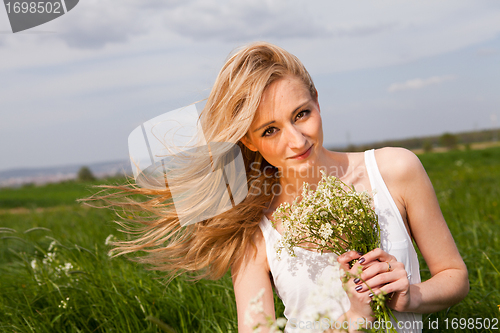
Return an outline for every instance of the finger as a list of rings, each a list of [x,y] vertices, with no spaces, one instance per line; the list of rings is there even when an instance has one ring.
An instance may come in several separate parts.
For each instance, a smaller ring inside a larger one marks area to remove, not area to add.
[[[339,256],[338,256],[337,260],[340,264],[343,269],[347,271],[348,271],[352,268],[349,267],[349,262],[351,262],[353,260],[360,258],[362,254],[358,252],[354,251],[349,251],[345,253]]]
[[[369,263],[367,266],[363,265],[363,271],[361,276],[363,280],[367,280],[377,275],[394,271],[402,269],[404,270],[404,264],[397,262],[382,262],[377,261]]]
[[[388,292],[399,291],[393,288],[401,287],[404,291],[404,285],[409,283],[406,271],[404,268],[404,264],[397,262],[393,263],[393,269],[389,272],[385,271],[387,263],[383,262],[385,263],[374,264],[370,267],[364,270],[361,275],[359,280],[354,279],[354,283],[364,286],[362,288],[358,288],[360,292],[375,288],[379,288],[391,285],[390,289],[384,289]],[[390,285],[398,281],[403,281],[403,284]]]
[[[370,296],[371,292],[369,291],[365,291],[361,292],[357,290],[356,291],[355,285],[349,284],[349,288],[346,288],[346,292],[352,303],[352,300],[357,300],[355,301],[364,304],[369,304],[372,296]]]
[[[395,281],[393,277],[389,276],[390,273],[386,273],[382,274],[379,274],[369,279],[365,280],[357,281],[355,278],[353,281],[357,285],[355,289],[359,292],[366,292],[366,291],[378,289],[383,287],[389,283],[391,283]]]
[[[402,276],[396,280],[381,287],[382,288],[380,289],[389,294],[390,293],[401,293],[405,294],[408,292],[410,284],[408,279],[407,276]]]
[[[376,265],[381,262],[377,260],[369,262],[364,261],[359,265],[361,266],[363,271],[370,267],[374,265]]]
[[[363,255],[359,260],[360,264],[364,265],[365,266],[370,263],[378,260],[378,261],[382,262],[397,261],[395,257],[391,255],[379,248],[377,248]]]

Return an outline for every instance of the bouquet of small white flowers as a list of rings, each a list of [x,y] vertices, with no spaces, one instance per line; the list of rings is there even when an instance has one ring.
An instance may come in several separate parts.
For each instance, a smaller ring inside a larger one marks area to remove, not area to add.
[[[319,182],[315,191],[311,189],[309,184],[304,182],[302,196],[295,199],[292,204],[284,203],[277,208],[273,215],[273,226],[276,227],[275,223],[280,222],[283,230],[281,240],[275,245],[279,259],[283,250],[295,257],[294,246],[321,252],[332,252],[338,255],[342,254],[349,250],[366,253],[380,246],[380,229],[377,216],[372,206],[372,198],[368,192],[356,192],[353,186],[348,186],[337,178],[332,176],[328,176],[322,171],[322,178]],[[385,304],[386,297],[380,294],[374,296],[371,303],[375,318],[387,325],[383,325],[381,331],[394,331],[393,326],[390,322],[391,317],[395,319],[390,310]],[[346,274],[345,280],[349,280],[354,275]],[[362,280],[359,273],[357,277]]]

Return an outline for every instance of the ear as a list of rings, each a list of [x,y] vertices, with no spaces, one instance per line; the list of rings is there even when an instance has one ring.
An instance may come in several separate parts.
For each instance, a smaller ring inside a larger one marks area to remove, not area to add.
[[[246,135],[239,140],[250,150],[255,152],[259,150],[251,143],[250,139],[248,139]]]

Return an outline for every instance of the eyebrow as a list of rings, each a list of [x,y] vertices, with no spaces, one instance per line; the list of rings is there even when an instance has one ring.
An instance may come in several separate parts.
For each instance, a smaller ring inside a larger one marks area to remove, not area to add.
[[[260,126],[255,130],[252,132],[256,132],[269,125],[275,122],[275,120],[272,120],[272,121],[265,123]],[[308,101],[302,104],[292,111],[294,112],[290,113],[293,114],[295,113],[309,103],[310,103],[310,100],[308,100]]]

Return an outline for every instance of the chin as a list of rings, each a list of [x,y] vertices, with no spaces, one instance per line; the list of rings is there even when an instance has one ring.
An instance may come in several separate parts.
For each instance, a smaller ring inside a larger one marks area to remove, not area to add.
[[[304,163],[302,163],[285,167],[283,171],[285,176],[287,175],[287,170],[289,174],[289,175],[293,177],[295,173],[296,175],[302,177],[306,177],[306,178],[310,177],[313,173],[314,164],[311,164],[310,161],[304,161]]]

